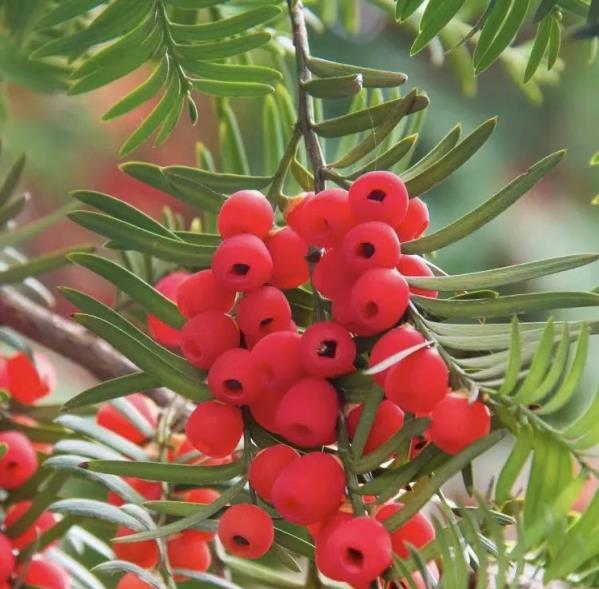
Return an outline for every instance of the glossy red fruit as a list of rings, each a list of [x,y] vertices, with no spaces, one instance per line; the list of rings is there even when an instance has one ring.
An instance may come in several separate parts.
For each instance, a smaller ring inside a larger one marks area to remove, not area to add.
[[[248,479],[250,484],[259,497],[268,502],[272,502],[272,489],[275,482],[279,475],[286,466],[300,457],[299,453],[294,449],[289,446],[282,444],[277,444],[261,451],[255,456],[250,465],[248,473]]]
[[[240,342],[240,334],[238,326],[231,316],[218,311],[209,311],[196,316],[187,322],[181,331],[181,349],[186,359],[193,365],[199,368],[205,369],[209,368],[221,354],[230,349],[238,347]]]
[[[402,255],[397,266],[398,271],[404,276],[421,277],[431,277],[435,275],[422,257],[414,255]],[[438,291],[424,289],[412,286],[410,286],[410,292],[416,295],[433,298],[438,298]]]
[[[9,538],[0,533],[0,584],[8,581],[14,572],[16,565],[16,560],[13,551],[13,546]]]
[[[396,228],[399,238],[402,243],[416,239],[424,233],[428,227],[430,222],[428,207],[419,197],[410,199],[406,215],[400,224]]]
[[[295,231],[289,227],[284,227],[271,232],[265,240],[265,244],[271,256],[273,264],[273,270],[270,283],[277,288],[286,289],[296,288],[309,280],[309,270],[306,258],[308,251],[308,243]]]
[[[396,233],[390,225],[379,221],[372,221],[357,224],[345,235],[341,247],[348,265],[353,271],[360,273],[373,268],[393,268],[399,263],[401,250],[399,240]]]
[[[401,361],[390,369],[385,381],[384,390],[387,398],[398,405],[405,411],[421,416],[429,414],[447,393],[449,382],[449,372],[445,363],[437,351],[433,349],[421,349]]]
[[[392,546],[390,534],[380,522],[373,518],[366,516],[353,518],[337,526],[331,533],[323,549],[321,560],[327,563],[336,573],[337,580],[341,580],[354,585],[371,582],[381,575],[391,563],[392,557]]]
[[[343,469],[337,458],[322,452],[313,452],[304,455],[287,465],[281,472],[274,483],[272,491],[272,503],[282,517],[293,523],[304,525],[312,524],[325,519],[336,513],[343,498],[345,486],[345,478]]]
[[[341,188],[325,190],[317,194],[304,205],[301,214],[299,234],[309,243],[319,247],[330,247],[340,243],[344,236],[354,223],[353,215],[349,204],[347,192]]]
[[[435,538],[435,531],[433,526],[429,520],[421,513],[417,513],[403,525],[391,533],[391,538],[393,550],[399,557],[404,559],[409,557],[409,553],[408,544],[417,549],[421,549],[429,543]],[[381,507],[376,513],[375,517],[378,521],[383,522],[400,511],[403,506],[401,503],[391,503]]]
[[[264,238],[271,228],[274,220],[274,213],[272,207],[264,195],[256,190],[241,190],[230,195],[224,203],[219,212],[217,220],[218,231],[224,239],[239,234],[253,234],[260,238]]]
[[[272,546],[274,539],[274,528],[272,520],[266,511],[253,504],[237,504],[228,508],[220,519],[218,531],[219,538],[226,550],[230,553],[243,558],[254,559],[262,557]]]
[[[18,574],[24,573],[23,583],[29,586],[38,587],[44,589],[66,589],[69,585],[69,577],[65,570],[59,565],[53,562],[46,557],[38,555],[33,557],[31,561],[20,566],[18,570]]]
[[[148,329],[152,337],[158,342],[164,346],[174,348],[180,346],[180,329],[175,328],[165,323],[152,315],[148,315]],[[177,292],[180,285],[186,280],[189,275],[187,272],[173,272],[163,277],[156,283],[155,288],[163,295],[171,301],[176,302],[177,298]]]
[[[216,311],[229,312],[234,304],[236,295],[235,291],[224,288],[216,281],[213,271],[209,268],[190,275],[181,283],[177,291],[177,297],[176,301],[179,309],[186,318],[192,318],[201,313],[208,311]]]
[[[0,388],[7,390],[12,398],[22,404],[26,405],[30,405],[47,395],[50,391],[50,383],[48,378],[30,357],[22,353],[18,353],[3,361],[0,359]]]
[[[282,291],[272,286],[263,286],[243,296],[238,305],[237,312],[237,320],[241,331],[255,342],[270,333],[288,330],[292,318],[290,304]]]
[[[138,576],[132,573],[127,573],[122,576],[117,585],[115,589],[152,589],[153,586],[140,579]]]
[[[343,293],[349,291],[358,275],[350,267],[340,247],[328,249],[322,256],[315,266],[312,277],[312,281],[314,286],[322,296],[332,299]]]
[[[258,399],[260,392],[260,387],[256,375],[253,359],[248,349],[234,348],[225,352],[214,362],[209,371],[207,381],[208,387],[216,399],[239,406],[248,404]]]
[[[212,268],[217,282],[224,288],[237,291],[249,291],[265,284],[270,280],[273,269],[273,263],[270,254],[263,241],[253,234],[243,233],[225,239],[218,247],[214,253],[212,260]]]
[[[39,536],[56,524],[56,518],[51,512],[44,511],[24,533],[17,537],[12,539],[13,547],[19,550],[22,550],[31,544]],[[5,517],[4,523],[7,528],[13,525],[24,516],[32,505],[32,501],[22,501],[13,504],[7,509]]]
[[[258,425],[270,432],[278,434],[279,433],[276,420],[276,416],[279,404],[285,392],[274,389],[264,389],[259,399],[249,406],[250,413]]]
[[[330,551],[327,545],[331,534],[341,525],[356,517],[350,512],[339,510],[337,513],[323,521],[308,527],[315,541],[315,562],[320,572],[327,577],[337,581],[340,573],[334,561],[329,557]]]
[[[257,380],[261,388],[279,392],[285,391],[305,373],[301,365],[300,348],[301,337],[297,332],[285,331],[279,331],[267,335],[258,341],[251,350]]]
[[[20,433],[15,431],[5,431],[0,433],[0,443],[7,446],[6,452],[0,459],[0,488],[11,490],[18,488],[28,480],[37,470],[38,465],[36,453],[31,443],[27,437]]]
[[[174,569],[185,569],[193,571],[202,572],[207,571],[211,564],[212,559],[210,550],[201,532],[197,532],[194,530],[187,530],[168,540],[167,550],[170,566]],[[179,575],[175,575],[175,581],[184,581],[186,577]]]
[[[431,442],[448,454],[457,454],[471,444],[489,433],[491,426],[491,420],[489,411],[485,404],[479,401],[474,401],[470,403],[466,397],[452,392],[436,405],[431,414],[431,422],[428,432]]]
[[[219,492],[210,488],[195,488],[187,491],[183,493],[182,498],[183,501],[191,503],[196,503],[202,505],[208,505],[217,500],[220,496]],[[206,542],[212,541],[216,536],[216,532],[194,530],[195,534],[200,538]]]
[[[231,454],[237,446],[243,433],[243,422],[241,411],[236,407],[216,401],[207,401],[196,406],[188,419],[185,430],[188,438],[194,447],[210,457],[219,458]]]
[[[416,345],[423,343],[426,339],[416,329],[406,324],[390,330],[377,340],[373,347],[370,355],[369,364],[370,367],[375,366],[391,356]],[[388,369],[371,376],[379,386],[383,387],[389,369]]]
[[[362,175],[353,183],[349,191],[349,202],[355,217],[361,222],[368,221],[381,221],[397,227],[406,216],[408,210],[409,198],[405,185],[399,177],[391,172],[383,171],[373,171]]]
[[[133,477],[123,477],[126,482],[143,497],[147,500],[157,500],[161,498],[162,487],[161,483],[148,481]],[[125,504],[125,500],[114,492],[110,491],[107,496],[107,500],[111,505],[120,506]]]
[[[276,414],[276,423],[277,431],[290,442],[303,447],[314,447],[329,444],[334,440],[338,405],[337,394],[334,388],[327,380],[315,378],[303,378],[296,382],[285,394],[279,403]]]
[[[152,540],[145,541],[118,543],[113,543],[112,547],[116,555],[117,559],[131,562],[143,568],[150,569],[154,567],[158,561],[159,554],[156,542]],[[134,534],[134,530],[124,527],[119,527],[115,535],[118,538],[129,535]]]
[[[356,346],[350,333],[346,328],[332,321],[320,321],[309,326],[302,336],[300,350],[302,365],[307,372],[314,376],[326,378],[354,372],[354,363],[356,356]]]
[[[355,283],[351,291],[351,304],[355,312],[356,320],[376,333],[392,328],[401,318],[409,305],[409,290],[407,282],[396,270],[388,269],[372,269],[362,274]]]
[[[96,420],[98,424],[136,444],[140,444],[146,441],[146,435],[141,431],[113,406],[109,403],[105,403],[99,409],[96,415]],[[134,393],[126,397],[127,401],[142,415],[151,427],[157,426],[157,419],[158,409],[153,401],[140,393]]]
[[[284,214],[287,225],[300,234],[301,228],[301,215],[304,207],[307,202],[314,197],[314,192],[305,192],[289,199]]]
[[[386,442],[403,427],[404,421],[404,413],[398,406],[387,400],[383,400],[378,406],[373,423],[364,448],[364,453],[367,454],[375,450]],[[361,415],[363,411],[363,405],[359,405],[352,409],[347,416],[347,425],[350,438],[353,440],[358,424]]]

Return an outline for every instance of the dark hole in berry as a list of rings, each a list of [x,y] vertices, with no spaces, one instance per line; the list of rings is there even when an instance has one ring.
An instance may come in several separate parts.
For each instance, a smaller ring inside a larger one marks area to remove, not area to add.
[[[18,468],[19,467],[19,463],[18,462],[13,460],[14,461],[9,461],[7,465],[8,470],[14,470]]]
[[[243,388],[241,382],[235,379],[229,379],[225,380],[224,384],[228,391],[232,393],[238,393],[242,392]]]
[[[364,563],[364,554],[360,550],[350,547],[346,551],[346,562],[350,565],[357,568],[362,568]]]
[[[311,433],[311,429],[307,426],[303,424],[293,424],[290,428],[291,432],[295,434],[300,436],[304,436],[309,434]]]
[[[237,546],[246,547],[250,545],[250,542],[244,537],[240,535],[234,535],[232,539],[233,541]]]
[[[322,257],[322,250],[316,249],[307,254],[305,258],[308,263],[315,264],[319,262]]]
[[[369,301],[365,306],[363,311],[363,315],[366,319],[370,319],[373,318],[378,315],[379,311],[379,309],[378,304],[372,301]]]
[[[334,340],[324,340],[320,345],[317,352],[318,356],[330,358],[335,358],[337,347],[337,342]]]
[[[367,199],[375,201],[380,202],[384,201],[386,197],[386,193],[385,192],[381,190],[375,189],[368,195]]]
[[[260,326],[260,327],[264,328],[271,324],[274,320],[274,318],[273,317],[269,317],[262,319],[259,324]]]
[[[375,254],[376,250],[375,246],[372,243],[366,242],[359,244],[357,253],[361,257],[368,259],[372,257]]]
[[[233,265],[233,273],[240,276],[244,276],[247,275],[250,270],[250,266],[247,264],[241,263],[237,263]]]

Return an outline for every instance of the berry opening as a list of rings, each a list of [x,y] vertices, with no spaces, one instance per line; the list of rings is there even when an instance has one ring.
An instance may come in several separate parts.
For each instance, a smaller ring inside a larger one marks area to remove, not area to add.
[[[233,273],[237,275],[243,276],[247,275],[250,270],[250,266],[247,264],[241,263],[237,263],[233,265],[232,272]]]
[[[335,358],[337,350],[337,341],[333,340],[324,340],[320,345],[317,351],[318,356],[323,357],[331,358]]]
[[[234,543],[238,546],[242,547],[246,547],[250,545],[250,542],[244,537],[240,535],[234,535],[232,539]]]
[[[293,424],[289,429],[290,432],[299,436],[304,436],[309,435],[313,432],[312,431],[309,427],[303,424]]]
[[[274,318],[272,317],[268,317],[263,319],[259,322],[259,326],[262,328],[266,328],[267,327],[273,322]]]
[[[224,385],[228,392],[232,394],[239,394],[243,391],[243,387],[240,381],[233,379],[228,379],[224,381]]]
[[[379,202],[383,202],[386,198],[386,194],[383,190],[375,189],[368,194],[367,199],[370,200]]]
[[[373,244],[368,242],[363,243],[359,244],[356,251],[356,255],[363,258],[368,259],[372,258],[376,252],[376,248]]]
[[[362,312],[365,319],[371,319],[375,317],[379,314],[379,307],[377,303],[373,301],[369,301],[364,307]]]
[[[350,547],[345,551],[344,559],[347,566],[356,569],[362,569],[364,562],[364,554],[360,550]]]

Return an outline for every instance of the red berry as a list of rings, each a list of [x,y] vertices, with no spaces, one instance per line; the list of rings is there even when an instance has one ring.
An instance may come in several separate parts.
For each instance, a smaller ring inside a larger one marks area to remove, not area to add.
[[[210,550],[201,532],[197,532],[194,530],[186,530],[168,541],[167,546],[167,552],[170,566],[174,569],[185,569],[193,571],[203,572],[207,571],[211,564],[212,559]],[[186,577],[175,575],[175,581],[184,581]]]
[[[270,254],[263,241],[254,235],[248,233],[244,233],[227,238],[220,244],[214,253],[212,260],[212,268],[217,282],[224,288],[239,291],[250,291],[270,281],[273,269],[273,263]]]
[[[271,502],[272,498],[272,488],[277,478],[283,469],[289,464],[299,458],[299,453],[291,447],[282,444],[278,444],[260,451],[254,458],[250,465],[248,473],[248,480],[252,487],[259,497],[266,501]]]
[[[133,477],[123,477],[124,479],[130,486],[147,500],[157,500],[161,498],[162,488],[161,483],[148,481]],[[121,506],[125,503],[124,499],[114,492],[110,491],[107,497],[107,501],[112,505]]]
[[[0,583],[7,582],[14,572],[16,565],[16,560],[13,551],[13,546],[10,540],[4,535],[0,533]]]
[[[353,518],[335,527],[322,549],[321,559],[336,572],[337,579],[353,584],[362,584],[375,580],[391,564],[392,556],[392,546],[390,534],[380,522],[373,518],[366,516]]]
[[[428,209],[426,204],[419,198],[412,198],[409,202],[408,209],[405,217],[396,228],[399,238],[402,243],[408,241],[414,240],[421,236],[428,227],[430,222]]]
[[[361,221],[381,221],[396,227],[405,217],[408,209],[409,199],[408,193],[404,183],[397,175],[386,171],[374,171],[362,175],[353,183],[349,191],[349,202],[355,217]]]
[[[332,533],[341,525],[355,517],[354,514],[341,510],[335,514],[322,522],[308,526],[315,540],[315,562],[320,572],[327,577],[333,579],[338,579],[340,571],[333,560],[329,556],[329,550],[327,544]]]
[[[448,454],[457,454],[475,441],[485,436],[490,432],[491,424],[489,409],[481,401],[474,401],[470,403],[466,397],[455,393],[450,393],[436,405],[431,414],[431,422],[428,432],[431,442]]]
[[[159,343],[165,346],[174,348],[180,346],[180,330],[165,323],[152,315],[148,315],[148,329],[152,337]],[[161,278],[154,287],[163,295],[171,301],[176,301],[178,288],[185,281],[189,275],[187,272],[173,272]]]
[[[56,518],[52,513],[44,511],[22,535],[12,539],[13,547],[21,551],[35,541],[37,537],[51,528],[56,522]],[[7,528],[11,526],[21,519],[28,511],[32,504],[32,501],[21,501],[10,506],[7,510],[4,523]]]
[[[394,268],[400,259],[400,242],[393,228],[388,224],[378,221],[371,221],[356,225],[346,235],[342,243],[342,250],[348,265],[353,271],[360,273],[373,268]]]
[[[295,231],[288,226],[274,231],[265,239],[265,244],[271,256],[273,264],[273,271],[270,281],[273,286],[283,289],[291,289],[299,286],[309,280],[309,270],[306,258],[308,251],[308,243]]]
[[[335,321],[343,326],[348,330],[353,333],[360,336],[370,336],[374,335],[378,332],[357,320],[354,308],[351,302],[351,292],[337,294],[332,301],[331,309],[331,313]]]
[[[62,567],[43,556],[38,555],[33,557],[31,561],[20,566],[18,572],[19,576],[24,572],[23,582],[25,585],[37,587],[44,589],[66,589],[69,585],[69,577],[66,572]]]
[[[193,446],[208,456],[216,458],[224,457],[232,453],[240,441],[243,431],[243,422],[240,410],[236,407],[216,401],[207,401],[196,406],[194,410],[189,417],[185,428],[186,434]]]
[[[284,393],[274,389],[264,389],[258,400],[249,406],[250,411],[253,418],[261,427],[272,433],[279,433],[276,418],[278,407]]]
[[[209,371],[207,382],[208,386],[216,399],[235,405],[246,405],[257,399],[260,393],[260,389],[257,379],[253,360],[249,351],[241,348],[234,348],[225,352],[214,362]]]
[[[50,385],[48,376],[41,373],[40,369],[30,357],[22,353],[18,353],[5,360],[0,360],[0,388],[6,389],[12,398],[22,404],[29,405],[34,403],[45,396],[50,392]]]
[[[386,332],[374,345],[370,355],[369,366],[373,367],[390,357],[406,349],[422,343],[426,340],[417,330],[408,325],[403,325]],[[389,369],[374,374],[373,378],[378,385],[383,387]]]
[[[236,294],[235,291],[221,287],[217,282],[211,269],[206,269],[190,275],[180,285],[177,292],[177,304],[180,311],[185,317],[190,318],[207,311],[219,311],[226,312],[230,311],[234,303]]]
[[[354,285],[351,291],[351,304],[355,312],[357,321],[375,332],[380,332],[393,327],[401,318],[409,305],[409,290],[407,282],[396,270],[386,269],[372,269],[363,273]]]
[[[36,453],[31,443],[27,437],[20,433],[15,431],[0,432],[0,444],[5,444],[7,447],[5,454],[0,458],[0,487],[7,490],[12,490],[18,488],[28,480],[37,470],[38,465]]]
[[[150,569],[154,567],[158,562],[158,558],[159,554],[156,542],[152,540],[146,540],[144,541],[117,543],[113,543],[112,547],[116,555],[117,559],[131,562],[143,568]],[[121,527],[117,529],[116,536],[118,538],[136,533],[132,530],[125,527]]]
[[[212,503],[220,497],[220,493],[214,489],[208,488],[197,488],[184,492],[182,499],[184,502],[195,503],[202,505],[207,505]],[[216,537],[216,532],[194,530],[195,534],[200,538],[206,542],[211,541]]]
[[[304,455],[287,465],[281,472],[274,483],[272,491],[272,503],[282,517],[293,523],[307,525],[320,521],[334,514],[338,509],[344,495],[345,481],[344,471],[339,461],[329,454],[321,452],[313,452]]]
[[[310,244],[321,247],[330,247],[339,243],[347,232],[353,225],[354,221],[346,190],[336,188],[322,191],[308,201],[302,208],[299,233]]]
[[[315,266],[312,277],[312,281],[314,286],[322,296],[332,299],[349,290],[357,277],[357,273],[351,270],[344,255],[340,248],[331,248],[325,252]]]
[[[404,421],[404,413],[398,406],[387,400],[383,400],[377,409],[371,429],[364,448],[364,453],[367,454],[375,450],[386,442],[403,427]],[[347,423],[350,439],[353,439],[363,410],[363,405],[359,405],[350,411],[347,417]]]
[[[385,381],[384,390],[387,398],[398,405],[405,411],[421,416],[429,414],[447,393],[449,373],[444,361],[437,351],[433,349],[421,349],[401,361],[390,369]]]
[[[284,214],[287,225],[295,231],[299,233],[301,230],[301,217],[303,208],[308,201],[314,197],[314,192],[304,192],[297,196],[289,199]]]
[[[300,352],[302,364],[305,370],[312,375],[325,378],[342,375],[354,371],[354,363],[356,355],[356,346],[350,333],[346,328],[332,321],[323,321],[312,324],[304,333],[301,340]]]
[[[271,286],[264,286],[242,296],[237,311],[237,319],[241,331],[255,342],[266,335],[278,331],[284,331],[288,329],[291,321],[291,309],[289,303],[281,290]]]
[[[415,255],[402,255],[397,266],[398,271],[404,276],[419,277],[429,277],[434,276],[434,274],[423,258]],[[438,294],[438,291],[427,290],[412,286],[410,286],[410,292],[416,295],[433,298],[437,298]]]
[[[140,444],[146,441],[146,435],[141,431],[113,406],[109,402],[101,406],[96,415],[96,420],[98,424],[136,444]],[[157,424],[157,408],[153,401],[140,393],[134,393],[126,397],[127,401],[143,416],[150,426],[155,427]]]
[[[409,557],[409,552],[408,545],[412,545],[415,549],[421,549],[435,539],[435,531],[433,526],[427,518],[421,513],[417,513],[399,528],[391,533],[391,539],[394,552],[401,558],[405,559]],[[378,521],[383,522],[401,510],[403,506],[401,503],[393,503],[382,506],[377,512],[375,516]]]
[[[140,579],[138,576],[133,573],[127,573],[122,576],[117,585],[115,589],[153,589],[153,586]]]
[[[256,190],[241,190],[229,196],[223,205],[218,215],[217,224],[220,235],[224,238],[243,233],[255,235],[260,238],[264,238],[272,226],[274,219],[274,213],[271,205],[264,195]]]
[[[228,508],[220,519],[218,531],[219,538],[226,550],[232,554],[245,558],[254,559],[262,557],[272,546],[274,539],[274,527],[271,517],[264,510],[253,504],[237,504]]]
[[[334,440],[338,404],[336,390],[327,380],[315,378],[303,378],[290,388],[278,404],[276,415],[276,421],[277,431],[292,443],[304,447],[312,447],[329,444]]]
[[[230,315],[216,311],[209,311],[196,316],[187,322],[181,332],[181,348],[184,355],[189,362],[196,367],[206,369],[210,367],[221,354],[230,349],[238,347],[240,342],[240,334],[236,323]]]
[[[267,335],[258,341],[251,350],[257,380],[261,388],[278,391],[285,391],[298,379],[305,373],[301,365],[300,348],[301,337],[297,332],[285,331],[278,331]]]

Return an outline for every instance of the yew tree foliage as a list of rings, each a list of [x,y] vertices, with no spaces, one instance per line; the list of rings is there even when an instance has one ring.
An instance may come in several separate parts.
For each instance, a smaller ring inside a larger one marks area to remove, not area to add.
[[[185,323],[176,305],[153,287],[158,278],[175,269],[197,270],[208,267],[219,241],[214,220],[227,195],[244,188],[264,191],[281,220],[291,195],[335,185],[345,188],[366,171],[383,169],[400,174],[412,197],[424,197],[476,154],[491,137],[497,121],[493,117],[466,133],[458,123],[419,159],[413,158],[430,100],[422,89],[406,89],[406,75],[327,60],[310,52],[309,33],[339,22],[351,33],[360,27],[360,0],[292,1],[262,0],[78,0],[3,2],[3,75],[9,80],[43,91],[91,92],[146,65],[147,78],[103,115],[106,120],[124,115],[157,97],[154,107],[120,149],[126,156],[147,141],[164,143],[176,126],[215,116],[219,125],[218,154],[198,142],[196,167],[125,161],[123,172],[184,202],[198,213],[190,225],[167,209],[161,222],[109,195],[89,190],[76,191],[67,216],[108,240],[98,253],[84,246],[26,261],[15,248],[66,212],[1,232],[3,289],[70,260],[110,282],[119,292],[115,309],[78,290],[66,286],[61,293],[80,309],[74,319],[113,346],[138,370],[88,389],[58,408],[14,407],[2,396],[3,429],[20,429],[36,440],[54,443],[53,455],[45,460],[28,521],[47,508],[63,517],[59,528],[38,537],[40,548],[61,536],[65,542],[51,554],[69,570],[76,586],[101,589],[106,575],[132,572],[157,589],[176,586],[175,577],[164,551],[167,538],[189,528],[212,530],[226,504],[254,500],[246,484],[248,462],[257,451],[278,441],[247,416],[243,447],[233,464],[215,467],[168,461],[170,435],[179,432],[190,403],[210,399],[205,373],[151,338],[144,327],[147,313],[178,329]],[[599,391],[581,386],[591,336],[599,330],[597,320],[551,318],[553,310],[599,306],[597,292],[520,292],[523,282],[595,262],[597,254],[576,254],[452,276],[437,268],[433,277],[408,277],[409,285],[441,292],[440,299],[412,296],[406,318],[434,345],[450,368],[452,388],[484,401],[493,415],[492,432],[453,457],[431,446],[411,461],[407,455],[409,437],[422,430],[416,420],[373,454],[362,454],[382,393],[363,370],[333,381],[346,403],[365,403],[355,437],[350,445],[341,426],[335,450],[343,459],[351,502],[357,514],[369,510],[368,495],[379,504],[400,495],[405,508],[387,524],[395,530],[432,500],[438,505],[435,542],[403,559],[396,558],[385,582],[410,579],[410,572],[421,571],[426,587],[438,584],[427,572],[426,563],[435,559],[441,566],[440,587],[517,587],[519,574],[539,568],[544,583],[559,578],[572,585],[597,586],[599,559],[599,499],[596,495],[581,515],[569,511],[584,485],[598,474],[588,462],[588,452],[599,443]],[[467,90],[473,87],[474,77],[499,60],[532,99],[539,96],[539,84],[556,74],[561,37],[593,38],[598,31],[599,2],[580,0],[370,0],[390,21],[415,35],[411,51],[446,49]],[[214,571],[186,574],[200,586],[242,587],[324,587],[313,564],[314,546],[304,531],[275,520],[275,544],[268,560],[255,564],[228,555],[217,546]],[[523,197],[557,165],[564,154],[560,150],[541,159],[459,219],[438,230],[402,244],[402,253],[428,257],[477,231]],[[133,534],[118,541],[157,539],[162,554],[155,573],[115,558],[92,520],[128,527]],[[88,419],[96,405],[110,402],[153,441],[142,449]],[[474,459],[508,436],[515,442],[490,489],[473,489]],[[262,169],[251,170],[244,144],[251,127],[237,117],[247,97],[261,104]],[[287,292],[299,328],[329,315],[327,304],[308,285]],[[0,222],[6,226],[28,199],[14,193],[24,160],[17,161],[0,187]],[[155,429],[125,397],[134,392],[161,390],[165,402]],[[173,499],[173,491],[183,485],[216,487],[222,496],[208,507]],[[462,476],[472,498],[468,507],[446,499],[442,486],[455,474]],[[163,482],[161,500],[147,502],[123,477]],[[93,485],[107,488],[126,502],[119,508],[85,494]],[[28,296],[47,299],[43,286],[30,279],[18,286]],[[74,478],[89,481],[76,499],[61,490]],[[87,550],[103,561],[90,572],[77,562]],[[14,411],[40,420],[36,427],[9,423]],[[339,98],[345,109],[342,115],[329,116],[329,104]],[[212,98],[211,110],[197,105],[198,92]],[[359,353],[368,353],[373,341],[359,337]],[[520,475],[530,460],[530,472],[523,490]]]

